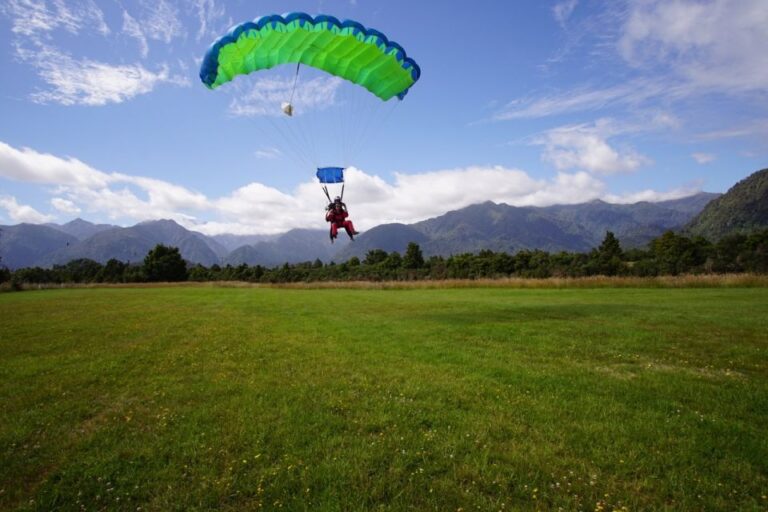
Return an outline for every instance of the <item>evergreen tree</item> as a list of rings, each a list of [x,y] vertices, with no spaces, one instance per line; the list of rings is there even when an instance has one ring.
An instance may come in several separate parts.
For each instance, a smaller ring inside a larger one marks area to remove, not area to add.
[[[388,254],[384,250],[380,249],[368,250],[365,258],[363,262],[366,265],[375,265],[382,262],[387,258]]]
[[[97,277],[97,280],[101,282],[116,283],[124,281],[124,274],[128,265],[114,258],[111,259],[109,259]]]
[[[618,241],[613,232],[607,231],[604,239],[598,248],[596,254],[596,272],[603,275],[612,276],[618,274],[622,267],[622,260],[623,252]]]
[[[147,281],[153,282],[164,281],[183,281],[187,279],[187,265],[181,256],[178,248],[158,244],[154,249],[150,250],[144,260],[143,268]]]
[[[403,268],[410,269],[418,269],[424,267],[424,260],[421,249],[418,244],[414,242],[410,242],[407,247],[402,263]]]

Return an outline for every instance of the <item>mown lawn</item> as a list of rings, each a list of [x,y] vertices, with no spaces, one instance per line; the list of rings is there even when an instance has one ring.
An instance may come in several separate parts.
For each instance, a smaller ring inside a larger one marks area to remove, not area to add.
[[[522,289],[300,290],[257,288],[161,287],[157,288],[48,290],[0,294],[0,509],[11,510],[413,510],[767,510],[768,499],[768,288],[654,289]]]

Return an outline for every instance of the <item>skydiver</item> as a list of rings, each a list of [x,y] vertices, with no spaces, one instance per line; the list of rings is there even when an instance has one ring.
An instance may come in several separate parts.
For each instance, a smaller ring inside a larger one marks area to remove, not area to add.
[[[338,234],[338,229],[343,227],[346,231],[351,241],[354,240],[354,235],[360,234],[355,229],[352,222],[350,220],[346,220],[349,215],[345,203],[342,202],[341,197],[337,196],[332,203],[329,204],[326,209],[326,221],[331,223],[330,228],[330,238],[332,243],[333,243]]]

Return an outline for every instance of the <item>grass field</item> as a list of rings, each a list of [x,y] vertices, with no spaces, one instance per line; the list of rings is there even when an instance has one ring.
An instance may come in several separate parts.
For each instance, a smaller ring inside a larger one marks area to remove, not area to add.
[[[480,288],[379,290],[159,287],[48,290],[0,294],[0,509],[9,510],[464,510],[768,510],[768,288],[624,289],[526,289]]]

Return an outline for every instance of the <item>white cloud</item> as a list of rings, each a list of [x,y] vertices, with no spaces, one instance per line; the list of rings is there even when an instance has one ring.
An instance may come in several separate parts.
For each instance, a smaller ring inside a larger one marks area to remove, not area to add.
[[[110,32],[109,28],[104,19],[104,14],[92,0],[63,2],[63,0],[54,0],[50,3],[43,0],[9,0],[0,6],[0,12],[12,19],[12,31],[16,34],[26,36],[39,37],[41,33],[50,32],[60,28],[72,34],[78,34],[84,28],[93,28],[101,34],[107,36]]]
[[[359,229],[368,229],[379,224],[395,222],[410,223],[441,215],[446,212],[488,200],[515,205],[549,205],[559,203],[577,203],[597,198],[604,193],[604,184],[585,173],[560,173],[552,180],[535,180],[523,171],[497,167],[474,167],[427,172],[419,174],[396,174],[394,183],[390,184],[378,176],[368,174],[353,167],[346,170],[346,195],[352,218]],[[259,183],[251,183],[216,201],[216,220],[194,223],[194,229],[207,234],[226,232],[247,233],[279,233],[295,227],[324,228],[323,215],[325,200],[318,183],[307,182],[299,185],[290,195]],[[339,191],[330,190],[332,195]]]
[[[32,207],[28,205],[22,205],[18,203],[15,197],[0,195],[0,208],[4,209],[11,220],[16,223],[43,223],[53,221],[55,217],[40,213]]]
[[[768,119],[756,119],[740,125],[734,125],[717,130],[699,134],[697,137],[702,140],[715,140],[753,136],[758,137],[763,141],[768,140]]]
[[[184,187],[152,178],[115,173],[107,173],[93,168],[77,159],[63,158],[26,148],[17,149],[0,141],[0,177],[17,181],[55,186],[54,208],[60,209],[80,205],[89,212],[104,214],[113,219],[122,219],[142,220],[162,218],[189,218],[188,211],[204,211],[211,208],[211,204],[204,195],[189,190]],[[137,189],[145,198],[140,197],[132,188]]]
[[[266,147],[268,148],[263,148],[255,151],[254,153],[257,158],[262,159],[275,159],[280,158],[283,154],[278,148],[270,147]]]
[[[288,193],[262,183],[249,183],[221,197],[211,198],[176,184],[145,177],[99,171],[78,160],[40,153],[30,149],[17,149],[0,142],[0,178],[53,186],[51,203],[59,212],[72,213],[81,209],[90,215],[130,224],[144,220],[168,218],[207,234],[230,233],[280,233],[296,227],[325,228],[323,212],[326,201],[319,185],[314,180],[302,183]],[[678,191],[663,193],[646,191],[633,195],[608,195],[603,181],[586,172],[559,172],[551,179],[534,179],[523,170],[494,166],[476,166],[411,174],[395,173],[393,184],[356,168],[346,170],[346,196],[353,219],[360,229],[368,229],[382,223],[393,222],[412,223],[487,200],[518,206],[542,206],[583,202],[605,197],[614,202],[630,202],[629,197],[649,200],[680,196]],[[27,218],[34,218],[34,210],[24,210]],[[18,213],[23,208],[6,201]]]
[[[80,208],[72,201],[58,197],[56,197],[51,199],[51,203],[54,208],[59,211],[66,214],[78,214],[81,212],[81,208]]]
[[[691,95],[691,88],[683,84],[674,84],[663,80],[652,78],[639,78],[628,82],[608,87],[596,88],[584,86],[543,96],[516,99],[508,103],[493,115],[493,120],[505,120],[548,117],[568,113],[584,111],[592,111],[617,106],[636,107],[662,96],[667,103]]]
[[[233,86],[228,88],[233,97],[229,107],[229,113],[238,116],[284,116],[280,107],[281,103],[289,101],[294,84],[294,77],[280,77],[258,78],[253,84],[250,89],[244,92],[239,84],[227,84]],[[298,116],[314,110],[322,110],[331,106],[335,103],[337,89],[341,86],[342,80],[336,77],[326,78],[319,77],[304,81],[299,81],[293,94],[294,116]]]
[[[584,20],[575,40],[581,45],[592,44],[585,50],[596,71],[609,69],[611,75],[599,76],[591,83],[578,83],[569,89],[517,98],[509,102],[492,116],[493,120],[536,118],[615,107],[633,108],[654,103],[669,105],[714,93],[743,100],[745,92],[761,94],[768,88],[768,11],[765,0],[627,0],[623,2],[607,3],[588,20]],[[556,4],[555,16],[568,14],[569,2]],[[570,46],[549,63],[558,62],[575,50]]]
[[[132,176],[119,173],[113,173],[109,175],[111,181],[117,183],[125,183],[137,186],[147,194],[149,206],[156,205],[168,210],[179,211],[186,209],[197,210],[204,210],[210,207],[209,201],[203,194],[192,191],[184,187],[152,178]]]
[[[87,59],[77,60],[53,47],[41,46],[38,50],[32,51],[19,49],[19,55],[36,67],[41,78],[49,85],[49,89],[36,92],[31,95],[33,101],[41,103],[59,103],[65,105],[80,105],[99,106],[111,103],[120,103],[137,95],[149,93],[159,84],[168,83],[179,85],[186,84],[186,79],[171,75],[166,66],[155,72],[147,69],[140,65],[112,65]]]
[[[578,4],[578,0],[565,0],[556,4],[553,8],[553,13],[555,18],[560,25],[564,26],[572,14]]]
[[[649,158],[644,156],[628,146],[618,149],[609,144],[609,139],[631,129],[627,127],[620,127],[610,120],[601,120],[591,125],[584,125],[564,126],[550,130],[532,140],[532,144],[544,146],[543,159],[552,164],[559,170],[577,169],[604,175],[631,172],[651,162]]]
[[[140,25],[127,11],[123,11],[123,30],[126,35],[137,40],[139,44],[142,57],[146,58],[148,54],[149,50],[147,39]]]
[[[225,11],[223,6],[216,7],[215,0],[196,0],[194,6],[196,9],[198,18],[200,25],[196,38],[198,41],[207,36],[211,36],[211,25],[224,17]]]
[[[706,164],[711,162],[715,160],[715,155],[707,153],[702,153],[698,152],[691,155],[694,160],[700,164]]]
[[[113,64],[88,58],[80,58],[58,48],[56,31],[63,31],[76,36],[96,33],[106,37],[111,33],[103,12],[93,0],[10,0],[0,4],[0,12],[10,19],[15,37],[12,42],[17,58],[33,67],[45,85],[30,95],[32,101],[40,103],[59,103],[65,105],[86,105],[97,106],[122,102],[141,94],[146,94],[162,83],[188,84],[190,79],[171,73],[167,65],[159,65],[155,71],[138,64]],[[124,10],[122,32],[138,41],[142,56],[146,57],[149,51],[148,38],[167,42],[185,34],[175,8],[165,0],[142,3],[143,16],[139,21]]]
[[[633,192],[624,194],[605,194],[603,198],[606,202],[620,204],[630,204],[642,201],[653,202],[672,200],[690,196],[695,194],[701,192],[701,187],[697,184],[673,189],[668,191],[657,191],[648,189],[637,192]]]
[[[63,158],[33,150],[28,148],[17,149],[0,141],[0,177],[22,182],[95,188],[107,186],[108,175],[92,168],[79,160],[72,158]]]
[[[679,76],[704,92],[711,90],[727,93],[737,93],[743,91],[760,91],[768,88],[768,11],[765,0],[712,0],[703,2],[698,0],[647,0],[633,2],[618,47],[620,54],[632,65],[653,68],[664,65],[670,73]]]
[[[164,42],[168,44],[175,38],[184,36],[185,33],[183,25],[179,18],[177,9],[165,0],[146,0],[141,2],[144,13],[141,19],[141,23],[144,34],[150,39]]]

